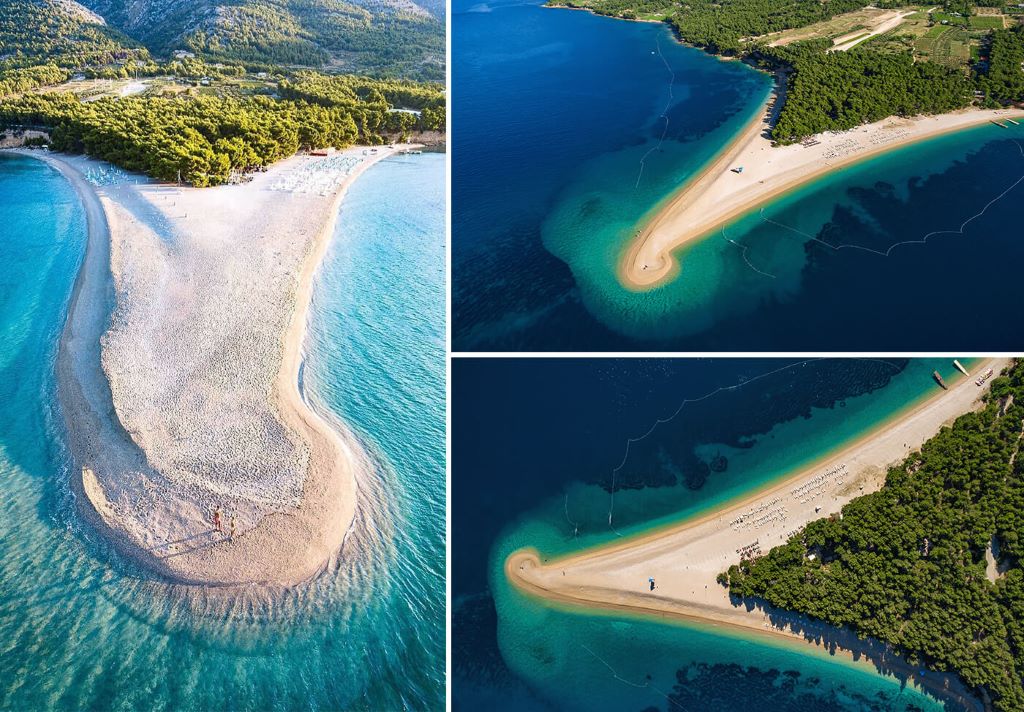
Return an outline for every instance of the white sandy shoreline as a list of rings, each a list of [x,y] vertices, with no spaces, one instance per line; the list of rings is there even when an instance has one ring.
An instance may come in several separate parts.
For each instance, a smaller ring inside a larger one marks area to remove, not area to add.
[[[722,151],[716,159],[646,222],[624,251],[618,270],[620,282],[628,288],[639,291],[655,288],[679,276],[681,267],[673,251],[690,242],[702,239],[721,226],[780,196],[824,175],[841,170],[861,161],[916,142],[992,122],[1024,119],[1024,111],[1013,109],[986,110],[969,109],[936,116],[920,116],[909,119],[893,117],[842,132],[819,134],[813,137],[815,145],[772,146],[772,141],[763,135],[768,127],[766,112],[751,121]],[[1020,128],[1009,123],[1008,136],[1022,136]],[[741,174],[733,171],[742,167]]]
[[[715,576],[740,560],[740,549],[756,544],[763,553],[786,540],[792,531],[839,510],[854,498],[878,489],[883,484],[887,466],[899,461],[959,415],[974,408],[982,391],[972,377],[959,380],[947,391],[941,391],[895,421],[886,424],[842,450],[753,495],[666,528],[566,556],[542,560],[536,549],[517,550],[506,559],[504,572],[514,586],[530,595],[562,605],[683,619],[805,641],[819,648],[870,661],[877,669],[907,679],[918,671],[879,641],[861,640],[854,634],[798,615],[762,606],[736,606]],[[973,697],[956,679],[931,673],[918,682],[942,695],[973,705]],[[990,359],[973,367],[975,373],[991,367],[998,372],[1009,359]],[[656,591],[648,590],[648,576],[656,578]]]
[[[349,151],[359,163],[340,179],[303,186],[312,157],[294,157],[272,167],[248,184],[210,189],[173,188],[121,175],[97,187],[83,175],[103,165],[85,158],[30,151],[18,152],[47,161],[67,177],[82,199],[89,227],[86,253],[74,287],[57,358],[58,393],[74,462],[72,485],[83,515],[132,559],[171,582],[220,586],[257,583],[289,586],[317,575],[336,556],[354,520],[358,471],[369,461],[356,439],[331,427],[302,400],[297,381],[314,276],[332,235],[345,190],[367,167],[407,146]],[[212,532],[212,508],[222,507],[225,532],[232,516],[238,520],[235,538]],[[270,488],[258,469],[268,456],[272,464]],[[197,447],[206,437],[213,449],[208,456]],[[238,470],[231,479],[220,476],[224,467]]]

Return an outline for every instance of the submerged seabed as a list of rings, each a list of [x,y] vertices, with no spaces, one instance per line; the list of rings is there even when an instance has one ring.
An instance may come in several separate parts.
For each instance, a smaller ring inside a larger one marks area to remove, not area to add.
[[[671,624],[622,615],[549,607],[512,590],[501,571],[505,557],[520,546],[536,546],[547,556],[565,553],[695,514],[764,485],[871,430],[934,391],[933,369],[952,380],[955,372],[950,360],[788,361],[742,359],[689,361],[682,365],[664,361],[546,362],[529,370],[504,360],[456,366],[453,376],[453,700],[456,709],[474,709],[486,703],[497,709],[674,709],[801,710],[891,710],[939,708],[937,701],[867,667],[824,655],[807,646],[704,626]],[[702,485],[685,476],[695,460],[708,461],[725,456],[725,471],[708,473]],[[489,437],[488,412],[508,423],[505,434]],[[486,486],[477,480],[487,453],[502,453],[490,466]],[[648,474],[610,486],[613,473],[626,477],[631,470]]]
[[[764,217],[757,213],[686,249],[682,277],[660,289],[639,293],[622,288],[614,271],[638,224],[686,182],[761,109],[771,84],[767,74],[678,45],[662,24],[624,22],[530,3],[464,3],[454,5],[453,84],[459,98],[454,108],[456,160],[453,165],[453,340],[456,350],[760,350],[1013,349],[1024,318],[1014,308],[1009,280],[994,278],[991,260],[1020,260],[1024,247],[1015,239],[1024,171],[1024,127],[985,126],[908,147],[812,183],[767,207]],[[947,314],[952,307],[976,313],[951,329]],[[924,245],[892,246],[933,234]]]
[[[35,709],[389,708],[405,705],[422,708],[442,705],[444,651],[443,518],[434,516],[444,491],[443,244],[443,156],[426,155],[389,160],[372,169],[352,187],[342,209],[336,239],[319,276],[311,312],[303,380],[307,397],[329,417],[341,417],[364,442],[380,467],[380,498],[370,502],[401,535],[366,561],[342,567],[323,583],[250,604],[245,601],[199,607],[141,575],[80,525],[68,487],[68,464],[54,401],[53,362],[67,300],[85,242],[84,216],[71,187],[42,162],[20,157],[0,157],[0,237],[7,267],[0,279],[0,363],[3,367],[0,404],[0,542],[0,708]],[[356,294],[373,306],[370,312],[354,309]],[[420,316],[411,322],[402,309]]]

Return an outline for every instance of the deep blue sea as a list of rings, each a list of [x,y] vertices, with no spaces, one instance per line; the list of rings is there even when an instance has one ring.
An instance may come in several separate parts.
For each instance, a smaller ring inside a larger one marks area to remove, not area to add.
[[[740,63],[723,61],[677,43],[663,24],[626,22],[529,2],[454,0],[452,17],[453,227],[452,250],[454,350],[842,350],[1012,350],[1024,341],[1024,318],[1014,304],[1014,282],[992,270],[993,261],[1012,264],[1024,259],[1020,230],[1024,184],[1024,128],[981,127],[894,151],[814,182],[727,227],[728,242],[720,233],[684,249],[683,274],[673,282],[642,294],[623,289],[614,273],[623,249],[647,215],[689,179],[761,108],[770,88],[770,77]],[[905,244],[882,256],[895,243],[923,240],[925,244]]]
[[[79,523],[68,486],[68,466],[54,393],[54,357],[68,299],[85,243],[84,218],[74,192],[61,175],[37,160],[0,155],[0,391],[0,709],[191,710],[441,709],[445,698],[445,564],[444,155],[427,154],[389,159],[372,168],[353,185],[342,206],[335,239],[318,275],[305,349],[304,392],[316,407],[348,424],[380,464],[381,485],[396,534],[383,562],[349,597],[335,599],[319,593],[282,598],[278,606],[260,610],[186,607],[109,552]]]
[[[544,556],[563,554],[699,513],[769,483],[845,445],[935,393],[934,369],[949,381],[958,379],[951,359],[454,359],[452,379],[451,567],[452,571],[452,709],[539,710],[726,710],[745,711],[941,709],[940,702],[873,669],[804,645],[710,627],[550,606],[524,596],[507,584],[502,568],[506,556],[522,546],[537,546]]]

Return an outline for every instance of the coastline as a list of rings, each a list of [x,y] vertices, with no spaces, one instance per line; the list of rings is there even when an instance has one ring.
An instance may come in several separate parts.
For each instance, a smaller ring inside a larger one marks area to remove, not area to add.
[[[807,141],[818,141],[815,149],[792,161],[792,155],[802,144],[774,147],[770,138],[760,135],[770,130],[773,115],[780,111],[784,102],[785,86],[776,75],[775,87],[762,111],[747,124],[699,171],[651,209],[637,225],[639,229],[626,245],[619,259],[616,274],[620,285],[633,292],[648,291],[669,283],[681,275],[681,261],[671,253],[686,245],[710,237],[716,229],[815,180],[863,161],[915,143],[1006,118],[1024,119],[1024,110],[967,108],[941,115],[923,115],[907,118],[893,116],[841,132],[825,132],[809,137]],[[666,24],[677,42],[701,50],[722,61],[738,61],[736,57],[712,53],[681,40],[670,23],[664,20],[620,17],[598,13],[592,8],[544,2],[541,8],[585,11],[596,16],[622,21]],[[865,133],[874,146],[862,147],[826,161],[821,155],[833,150],[846,150],[849,139]],[[762,154],[766,148],[776,152],[771,157],[778,159],[785,153],[782,171],[770,174],[765,170],[771,161]],[[877,140],[880,134],[891,127],[907,135]],[[732,174],[730,166],[743,165],[745,175]],[[755,184],[752,173],[745,170],[752,165],[758,169]],[[833,47],[830,51],[845,51],[855,45]],[[722,190],[723,181],[730,181],[729,189]],[[866,36],[858,39],[854,44],[867,40]],[[932,124],[921,131],[922,124]]]
[[[697,508],[681,516],[666,516],[638,528],[628,527],[615,542],[625,544],[637,538],[650,538],[664,535],[700,519],[716,516],[721,512],[735,507],[780,488],[795,477],[794,472],[802,473],[822,466],[831,459],[838,457],[871,439],[874,435],[916,412],[942,396],[944,392],[933,381],[930,389],[919,394],[903,406],[892,411],[870,425],[866,431],[848,437],[833,447],[793,466],[790,472],[783,472],[760,482],[746,491],[729,495],[719,500]],[[585,544],[573,554],[555,554],[548,556],[548,560],[555,561],[575,555],[582,551],[601,549],[612,544],[605,542]],[[980,369],[985,359],[964,357],[960,360],[972,369]],[[965,377],[959,371],[945,377],[955,386],[961,383]]]
[[[380,151],[359,163],[331,193],[298,201],[299,207],[315,206],[309,220],[320,224],[305,240],[297,240],[295,287],[283,318],[288,327],[278,337],[279,361],[268,405],[280,422],[302,439],[308,452],[299,502],[270,509],[239,504],[240,531],[231,538],[213,533],[207,508],[175,489],[173,480],[153,466],[142,435],[122,422],[125,403],[117,377],[116,360],[111,355],[115,317],[125,285],[118,282],[133,279],[116,268],[128,262],[121,238],[145,239],[131,230],[167,220],[175,231],[186,232],[190,225],[152,208],[140,223],[141,208],[126,199],[130,186],[92,186],[81,172],[101,165],[89,159],[29,151],[17,152],[43,160],[67,177],[82,200],[89,228],[86,253],[76,278],[57,357],[58,393],[74,464],[70,479],[79,511],[125,556],[162,577],[176,583],[213,586],[256,584],[291,586],[310,579],[329,566],[354,523],[358,478],[368,459],[355,439],[334,429],[301,399],[298,379],[311,294],[317,270],[331,240],[340,207],[349,186],[371,165],[409,146]],[[163,500],[156,505],[159,516],[147,522],[154,531],[141,532],[125,515],[125,502],[132,497]],[[297,157],[276,165],[253,181],[264,186]],[[177,197],[202,195],[207,200],[215,189],[178,189]],[[244,205],[247,186],[224,186],[241,193]],[[160,190],[166,187],[146,182],[144,189]],[[107,455],[99,450],[117,450],[117,457]],[[268,200],[288,200],[272,195]]]
[[[685,185],[646,221],[624,250],[617,272],[621,285],[633,291],[644,291],[658,287],[678,277],[681,272],[681,263],[673,252],[687,244],[705,239],[721,226],[810,182],[863,161],[915,143],[1006,118],[1023,119],[1024,109],[966,109],[936,116],[920,116],[909,119],[891,117],[842,132],[818,134],[812,137],[816,145],[773,146],[771,140],[762,135],[768,129],[767,110],[745,127],[706,168]],[[732,172],[737,167],[743,167],[742,173]]]
[[[800,468],[799,472],[748,495],[670,525],[568,555],[544,558],[532,547],[514,551],[504,561],[504,574],[515,590],[566,610],[613,611],[746,631],[810,643],[821,650],[869,660],[878,670],[906,678],[918,671],[879,641],[861,640],[853,632],[812,621],[800,615],[763,606],[735,605],[714,577],[740,559],[734,550],[756,537],[768,548],[785,540],[788,531],[836,511],[853,498],[874,491],[884,483],[886,465],[901,461],[906,453],[917,448],[943,426],[976,404],[980,389],[966,376],[946,391],[940,391],[904,414],[895,425],[888,420],[841,450]],[[849,483],[838,482],[812,504],[794,503],[785,523],[768,524],[758,533],[735,530],[728,515],[753,509],[806,484],[828,467],[851,462]],[[973,701],[973,696],[954,680],[938,684],[933,672],[917,681],[938,691]],[[991,359],[973,365],[975,374],[991,367],[999,371],[1009,360]],[[658,592],[647,591],[647,576],[657,577]]]

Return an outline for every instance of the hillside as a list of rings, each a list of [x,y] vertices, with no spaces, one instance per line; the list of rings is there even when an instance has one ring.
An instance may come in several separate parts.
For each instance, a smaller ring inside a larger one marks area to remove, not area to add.
[[[148,50],[119,31],[107,26],[103,19],[72,0],[0,0],[0,96],[66,80],[72,72],[87,71],[93,76],[116,76],[125,72],[125,67],[145,67],[151,65]]]
[[[0,0],[0,69],[11,69],[46,64],[75,69],[87,66],[100,66],[132,58],[148,59],[148,52],[138,43],[117,30],[106,25],[102,18],[71,0]]]
[[[246,0],[230,3],[210,0],[182,3],[166,0],[85,0],[85,4],[114,26],[144,43],[155,54],[166,58],[177,52],[191,52],[211,61],[242,62],[252,67],[295,66],[350,72],[364,72],[443,82],[445,49],[443,16],[432,14],[411,0]]]

